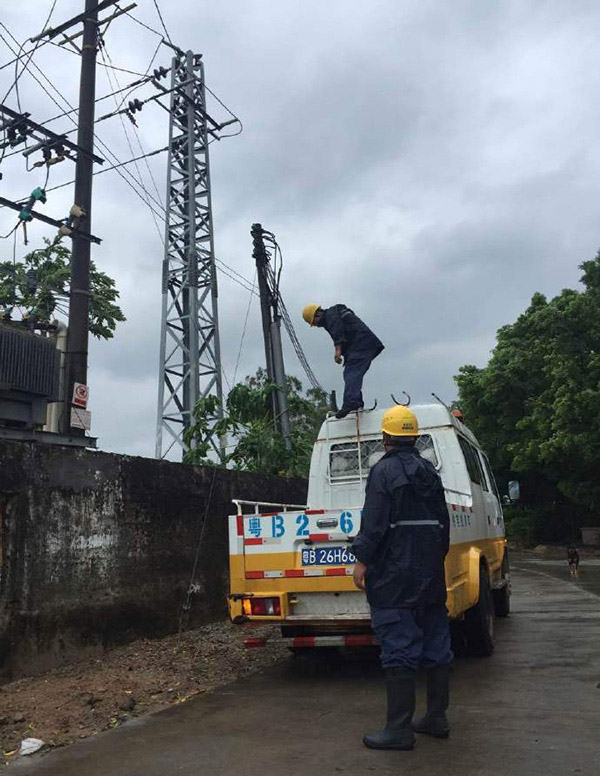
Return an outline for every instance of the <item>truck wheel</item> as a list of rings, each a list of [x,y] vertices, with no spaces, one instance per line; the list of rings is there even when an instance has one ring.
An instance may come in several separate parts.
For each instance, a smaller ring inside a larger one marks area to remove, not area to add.
[[[455,657],[461,657],[467,655],[467,647],[465,634],[464,621],[455,620],[451,620],[449,624],[450,625],[451,647]]]
[[[493,591],[494,610],[497,617],[507,617],[510,613],[510,599],[511,593],[508,552],[505,552],[501,568],[501,578],[504,585],[500,588]]]
[[[494,602],[487,572],[483,564],[480,568],[479,587],[479,598],[477,604],[465,612],[465,635],[468,649],[470,653],[479,656],[487,656],[492,654],[494,649]]]

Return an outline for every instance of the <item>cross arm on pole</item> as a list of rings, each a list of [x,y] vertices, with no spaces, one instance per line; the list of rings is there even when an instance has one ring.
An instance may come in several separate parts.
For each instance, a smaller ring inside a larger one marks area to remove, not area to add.
[[[41,221],[47,224],[60,228],[66,225],[65,220],[57,220],[33,210],[28,210],[33,218]],[[70,237],[78,236],[88,240],[97,244],[101,244],[101,239],[91,234],[79,230],[75,227],[70,227]],[[0,205],[7,207],[18,212],[22,211],[24,205],[12,201],[0,196]]]
[[[73,17],[69,20],[53,28],[46,30],[34,37],[30,38],[30,42],[34,43],[45,37],[51,40],[74,25],[85,20],[92,15],[118,3],[120,0],[102,0],[95,9],[85,11]]]
[[[4,105],[0,105],[0,112],[12,119],[24,125],[31,131],[43,136],[48,140],[56,144],[60,144],[76,153],[82,153],[100,164],[104,164],[104,159],[94,154],[87,151],[71,141],[67,139],[64,135],[60,135],[30,119],[27,113],[21,114]],[[36,137],[37,142],[45,142]]]

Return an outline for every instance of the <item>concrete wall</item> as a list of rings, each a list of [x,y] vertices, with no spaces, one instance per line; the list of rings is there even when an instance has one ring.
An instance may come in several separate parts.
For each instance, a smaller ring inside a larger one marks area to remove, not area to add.
[[[306,482],[95,452],[0,440],[0,671],[5,675],[35,672],[71,659],[86,650],[94,651],[144,635],[155,636],[177,631],[199,539],[203,535],[196,578],[200,590],[193,595],[188,624],[192,625],[224,617],[227,582],[227,516],[232,510],[232,497],[278,502],[305,503]]]

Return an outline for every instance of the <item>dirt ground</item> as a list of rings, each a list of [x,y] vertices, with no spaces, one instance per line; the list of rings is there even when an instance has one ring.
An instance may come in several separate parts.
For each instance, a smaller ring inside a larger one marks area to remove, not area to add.
[[[264,649],[246,649],[242,642],[249,636],[262,638],[271,634],[273,625],[258,626],[251,629],[236,627],[227,620],[161,639],[138,641],[106,652],[102,657],[72,664],[39,676],[20,679],[0,686],[0,763],[7,764],[17,758],[21,741],[26,738],[42,739],[48,748],[63,746],[77,739],[91,736],[102,730],[118,726],[127,720],[171,705],[183,703],[192,696],[212,690],[274,663],[289,654],[278,638],[272,638]]]

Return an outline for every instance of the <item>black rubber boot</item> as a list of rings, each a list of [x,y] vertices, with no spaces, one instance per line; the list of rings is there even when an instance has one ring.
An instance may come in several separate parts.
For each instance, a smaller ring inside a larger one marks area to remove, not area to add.
[[[450,665],[440,665],[427,670],[427,711],[423,717],[414,721],[411,728],[416,732],[428,734],[438,738],[449,738],[450,728],[446,716],[449,700],[449,679]]]
[[[386,670],[387,700],[387,721],[384,730],[380,733],[364,735],[363,743],[368,747],[374,749],[397,750],[412,750],[415,743],[415,737],[411,727],[411,723],[415,708],[416,682],[416,672],[406,668],[391,668]]]
[[[342,419],[352,412],[355,412],[361,408],[359,407],[343,407],[334,415],[338,419]]]

